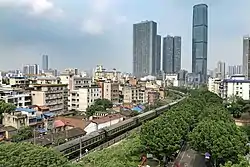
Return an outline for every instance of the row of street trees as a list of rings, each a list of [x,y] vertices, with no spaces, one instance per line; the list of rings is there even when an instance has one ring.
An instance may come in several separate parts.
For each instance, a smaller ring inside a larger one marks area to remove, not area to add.
[[[202,153],[208,152],[211,154],[213,161],[219,164],[224,164],[228,161],[235,163],[239,162],[238,155],[245,155],[247,152],[247,147],[246,145],[248,141],[246,134],[235,125],[230,115],[223,105],[221,98],[203,88],[203,89],[190,92],[191,96],[175,107],[174,107],[161,116],[152,121],[146,123],[142,128],[140,136],[141,141],[144,146],[146,152],[154,154],[157,158],[161,159],[164,157],[170,158],[175,152],[181,148],[181,144],[184,141],[188,141],[192,148]]]

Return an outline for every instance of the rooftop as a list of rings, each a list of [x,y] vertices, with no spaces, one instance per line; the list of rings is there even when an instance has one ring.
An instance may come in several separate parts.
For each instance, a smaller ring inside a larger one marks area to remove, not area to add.
[[[114,120],[119,119],[123,117],[121,114],[113,114],[111,115],[107,115],[109,116],[102,117],[98,119],[91,120],[91,122],[98,124],[100,124]]]
[[[239,80],[235,79],[224,79],[223,82],[232,83],[238,83],[236,82],[241,83],[250,83],[250,80],[243,80],[237,79]]]
[[[36,110],[27,108],[16,108],[15,112],[16,111],[22,111],[30,113],[35,112],[36,112]]]

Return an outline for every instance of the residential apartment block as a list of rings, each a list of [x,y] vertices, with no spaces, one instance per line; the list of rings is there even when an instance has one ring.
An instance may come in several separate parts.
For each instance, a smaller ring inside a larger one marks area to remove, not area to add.
[[[30,92],[25,91],[21,89],[8,87],[7,86],[5,87],[0,87],[0,99],[6,102],[7,103],[11,103],[15,105],[17,107],[29,107],[27,106],[31,105],[31,96]]]
[[[102,88],[97,85],[91,85],[89,86],[84,87],[77,89],[79,90],[74,90],[70,92],[69,99],[69,110],[73,110],[86,111],[87,107],[94,103],[95,100],[98,99],[102,98]]]
[[[34,105],[47,106],[50,108],[50,111],[54,112],[59,114],[60,113],[66,112],[68,109],[68,93],[67,84],[38,84],[31,86],[35,89],[31,91],[32,100],[32,104]]]
[[[148,102],[148,92],[146,88],[147,87],[135,86],[124,86],[123,89],[123,95],[124,97],[123,102],[126,103],[138,103],[143,104]]]
[[[238,76],[233,76],[229,79],[226,79],[222,80],[220,87],[221,88],[220,93],[221,93],[221,97],[225,99],[228,99],[232,97],[237,96],[243,98],[245,100],[249,100],[250,98],[249,99],[250,84],[250,80],[246,80],[244,75],[236,75]]]
[[[118,104],[120,102],[119,95],[119,83],[107,82],[99,82],[99,85],[101,85],[102,91],[102,98],[110,100],[113,104]]]

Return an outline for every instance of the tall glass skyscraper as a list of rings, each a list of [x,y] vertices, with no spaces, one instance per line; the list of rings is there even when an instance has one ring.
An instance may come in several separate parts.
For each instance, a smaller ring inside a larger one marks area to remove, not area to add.
[[[46,70],[44,71],[48,70],[49,66],[48,68],[48,55],[43,55],[42,60],[42,64],[43,70]]]
[[[137,77],[141,77],[149,75],[155,75],[156,71],[155,72],[156,66],[156,60],[157,56],[156,52],[157,30],[157,23],[153,21],[143,21],[145,22],[138,23],[133,25],[133,74]]]
[[[180,71],[181,67],[181,37],[177,36],[173,37],[168,35],[168,36],[163,38],[163,71],[168,74],[178,73]]]
[[[207,80],[207,51],[208,31],[208,6],[205,4],[198,4],[193,7],[193,21],[192,40],[192,72],[196,74],[200,74],[201,79],[200,77],[202,83],[205,83]]]

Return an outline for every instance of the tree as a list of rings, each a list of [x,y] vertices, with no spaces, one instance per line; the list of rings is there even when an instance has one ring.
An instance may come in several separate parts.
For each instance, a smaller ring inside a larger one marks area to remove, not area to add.
[[[246,167],[250,167],[250,163],[247,161],[245,157],[240,156],[239,158],[239,162],[237,164],[233,164],[231,161],[227,162],[224,166],[221,165],[221,167]]]
[[[108,108],[112,108],[113,106],[113,104],[110,100],[106,99],[97,99],[94,103],[94,105],[98,106],[102,106],[104,110],[104,111]]]
[[[82,161],[76,166],[72,165],[75,167],[126,167],[130,167],[137,166],[140,162],[140,156],[142,148],[139,137],[137,134],[136,134],[123,141],[117,145],[104,149],[103,150],[90,153],[82,159]]]
[[[162,117],[158,117],[155,121],[150,121],[145,124],[142,128],[140,134],[141,143],[146,147],[146,152],[151,153],[157,157],[158,159],[162,159],[164,156],[171,157],[173,153],[180,149],[180,145],[182,138],[182,134],[179,128],[172,122],[170,122]]]
[[[113,105],[111,101],[107,99],[97,99],[95,102],[86,109],[86,113],[87,117],[93,116],[97,111],[106,111],[108,107],[109,108],[112,108]]]
[[[67,159],[66,159],[60,154],[51,149],[46,148],[39,146],[34,145],[27,143],[3,143],[5,144],[0,144],[0,166],[9,167],[41,167],[45,166],[50,167],[64,167],[68,165]]]
[[[247,142],[247,138],[246,136],[235,124],[223,121],[208,120],[204,120],[199,123],[193,130],[189,135],[189,138],[190,144],[194,149],[204,153],[209,152],[212,156],[213,159],[217,161],[218,164],[223,163],[228,161],[237,162],[238,158],[238,155],[245,155],[247,151],[247,147],[246,146]]]
[[[33,137],[33,129],[31,127],[27,126],[26,127],[22,127],[18,130],[17,134],[13,135],[12,137],[12,141],[15,142],[19,142]]]
[[[13,111],[17,108],[16,107],[14,104],[10,103],[5,103],[4,101],[0,100],[0,123],[2,123],[3,115],[3,113],[10,113],[8,112]]]

